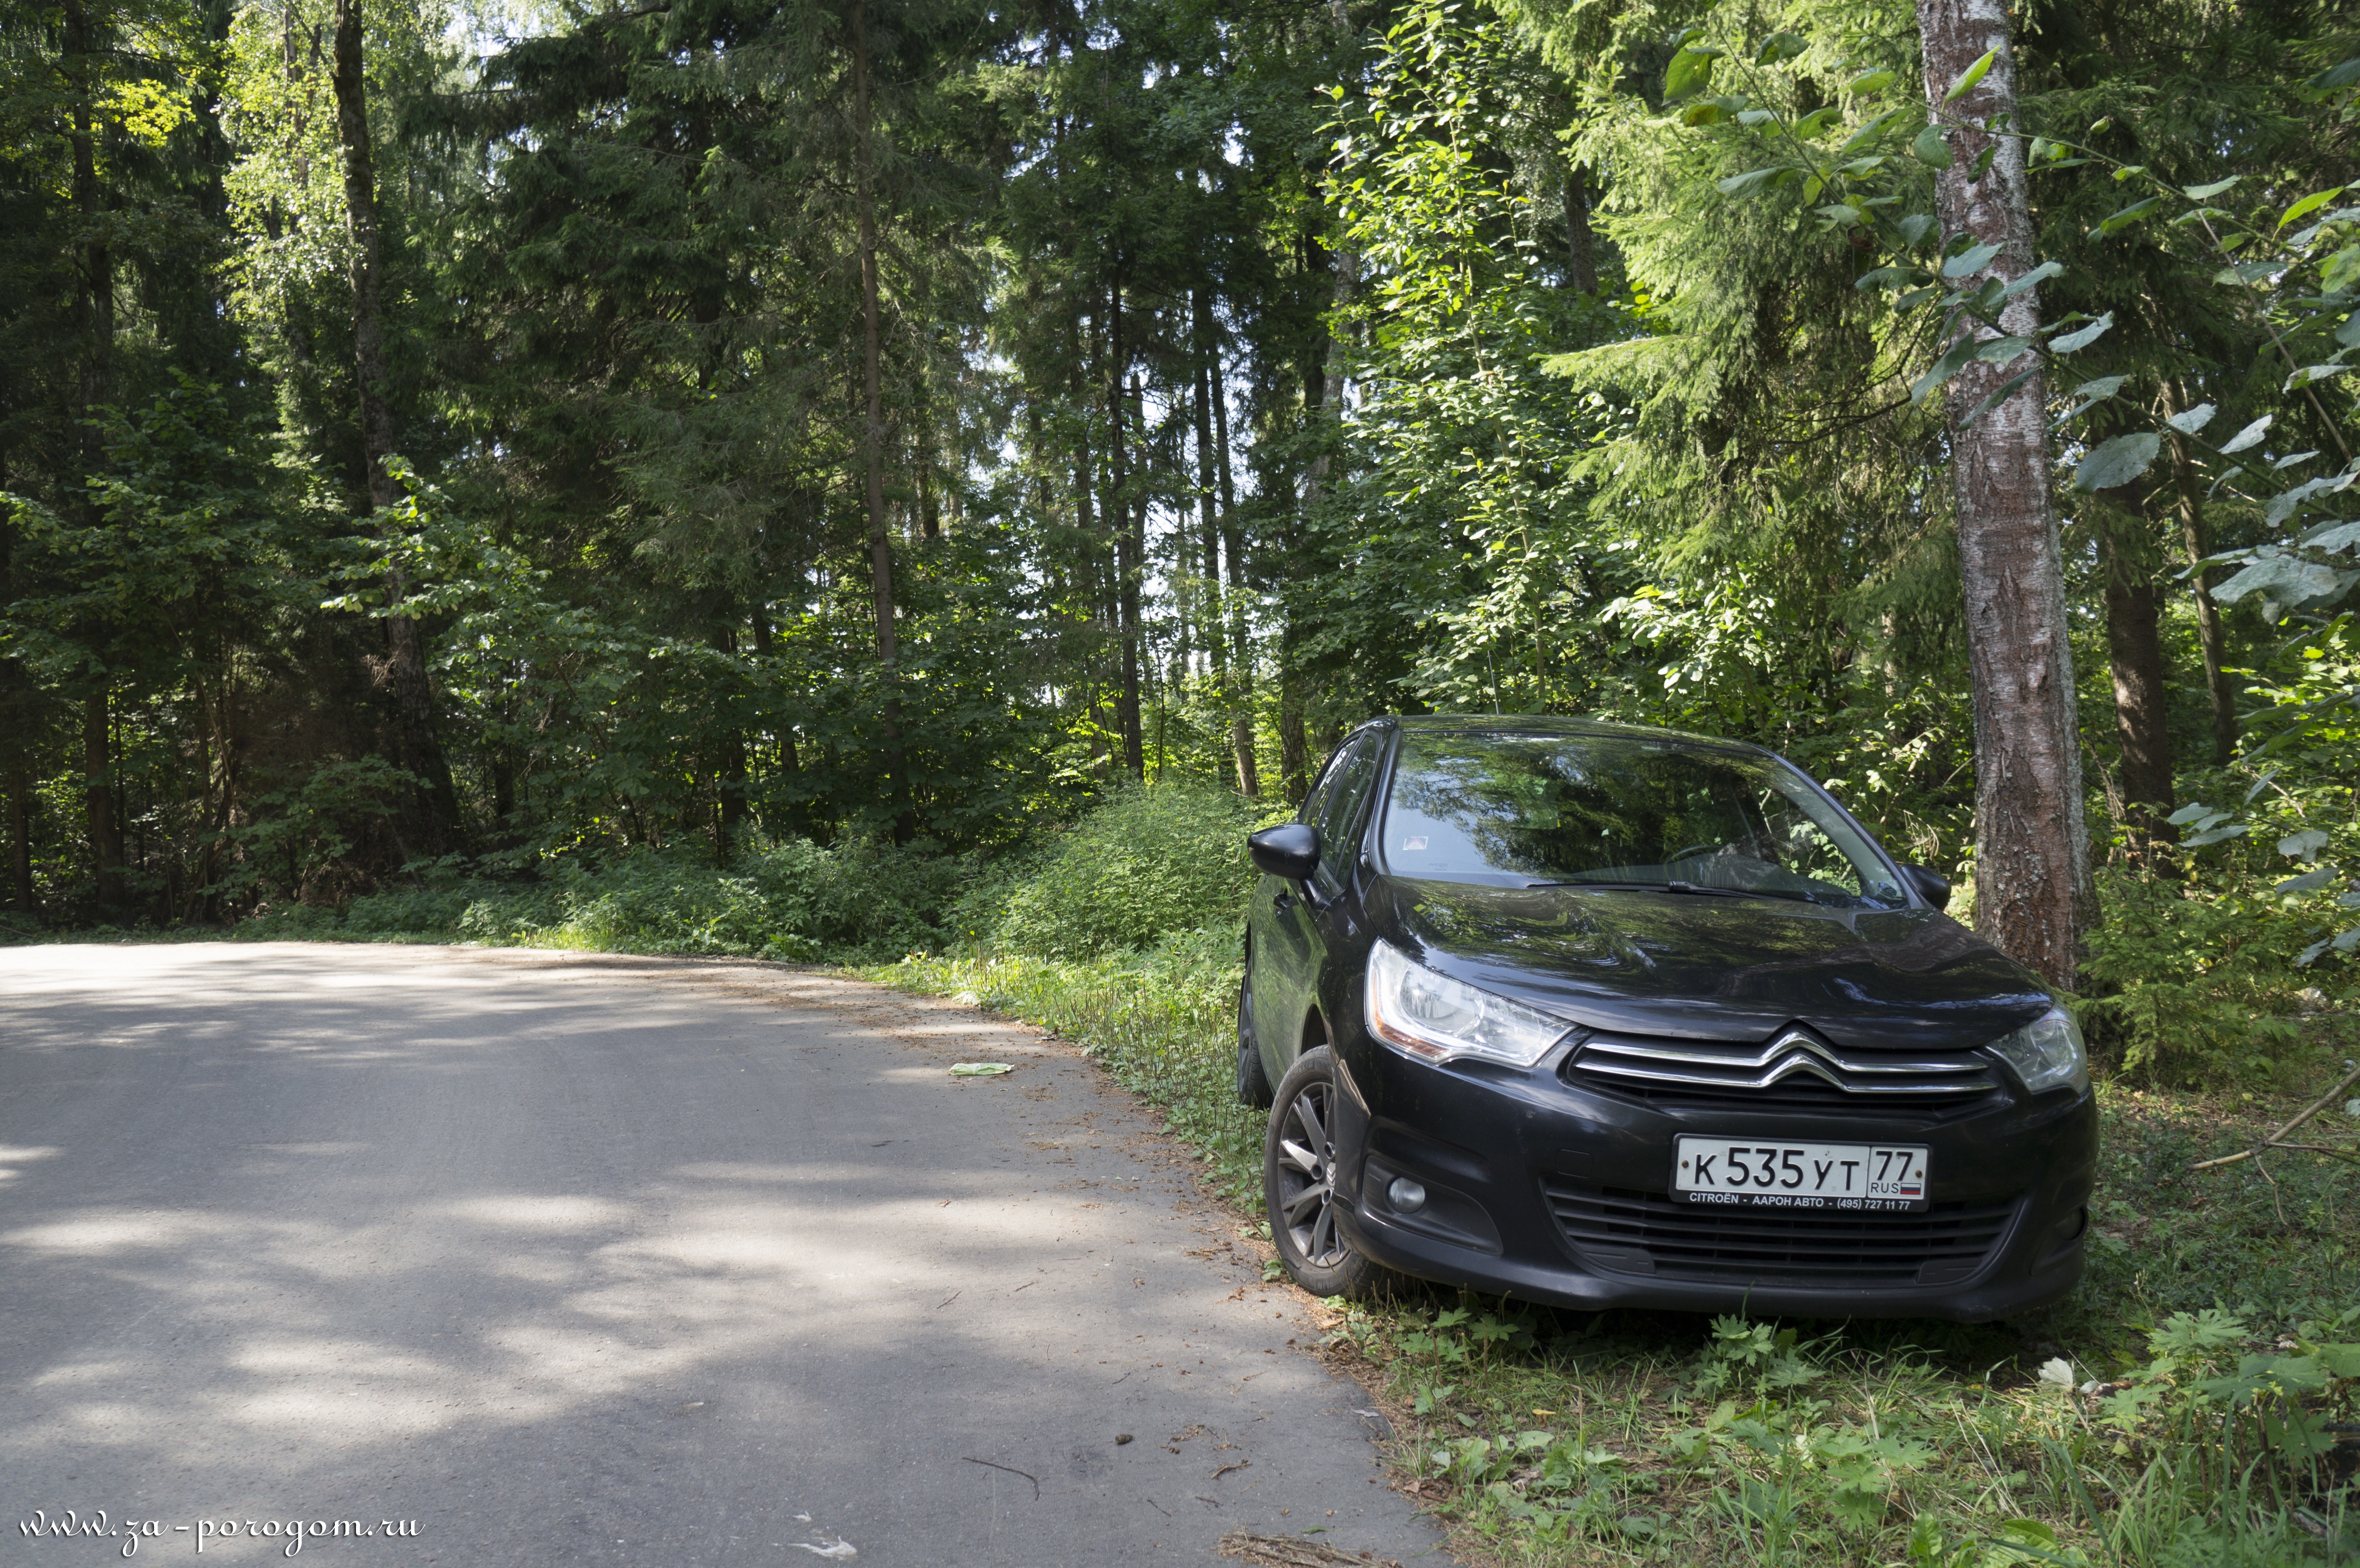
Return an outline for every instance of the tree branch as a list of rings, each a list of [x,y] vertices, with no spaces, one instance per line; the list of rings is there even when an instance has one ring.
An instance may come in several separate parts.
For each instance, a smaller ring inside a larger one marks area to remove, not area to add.
[[[2333,1086],[2274,1132],[2256,1148],[2234,1154],[2197,1163],[2191,1167],[2191,1172],[2226,1166],[2256,1157],[2271,1148],[2309,1148],[2305,1146],[2282,1144],[2285,1137],[2327,1105],[2338,1094],[2360,1079],[2360,1063],[2347,1059],[2345,1064],[2349,1072]]]

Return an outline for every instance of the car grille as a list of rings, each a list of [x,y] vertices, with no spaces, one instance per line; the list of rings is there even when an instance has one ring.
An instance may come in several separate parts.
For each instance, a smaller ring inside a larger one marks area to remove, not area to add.
[[[1587,1039],[1564,1069],[1568,1083],[1666,1106],[1786,1108],[1841,1113],[1953,1109],[1975,1103],[1997,1090],[1998,1083],[1988,1062],[1973,1051],[1885,1053],[1839,1050],[1805,1029],[1791,1026],[1765,1044],[1752,1045],[1598,1035]]]
[[[2020,1201],[1931,1203],[1926,1213],[1810,1212],[1688,1204],[1654,1193],[1584,1184],[1552,1176],[1543,1181],[1546,1201],[1566,1239],[1593,1265],[1615,1272],[1728,1281],[1884,1285],[1953,1283],[1973,1276],[2004,1239]]]

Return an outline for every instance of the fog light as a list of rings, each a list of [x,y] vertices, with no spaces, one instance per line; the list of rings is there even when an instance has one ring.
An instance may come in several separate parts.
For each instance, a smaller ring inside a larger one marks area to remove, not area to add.
[[[1407,1177],[1398,1177],[1392,1181],[1387,1190],[1389,1204],[1398,1212],[1408,1214],[1415,1213],[1425,1206],[1427,1194],[1422,1184]]]

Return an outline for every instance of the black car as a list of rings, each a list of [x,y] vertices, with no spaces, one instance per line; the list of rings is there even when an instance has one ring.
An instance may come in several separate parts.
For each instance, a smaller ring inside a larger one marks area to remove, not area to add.
[[[1284,1266],[1315,1294],[1363,1293],[1383,1269],[1584,1310],[1624,1306],[1822,1316],[1924,1315],[1983,1322],[2053,1302],[2080,1279],[2096,1148],[2096,1116],[2081,1036],[2059,1002],[2031,973],[1947,917],[1942,877],[1895,862],[1823,789],[1777,756],[1750,746],[1657,730],[1558,719],[1435,716],[1371,722],[1338,747],[1294,822],[1259,832],[1240,1023],[1240,1096],[1272,1109],[1265,1151],[1266,1206]]]

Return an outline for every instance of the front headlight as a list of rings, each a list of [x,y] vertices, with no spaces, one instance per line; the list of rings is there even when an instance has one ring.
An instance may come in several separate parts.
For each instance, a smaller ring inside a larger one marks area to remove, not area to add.
[[[2089,1083],[2084,1042],[2076,1026],[2065,1009],[2056,1007],[2035,1021],[1990,1042],[1990,1048],[2008,1063],[2029,1092],[2037,1093],[2061,1086],[2086,1088]]]
[[[1460,1058],[1477,1058],[1521,1067],[1532,1066],[1571,1029],[1567,1023],[1467,985],[1415,963],[1381,940],[1371,950],[1364,996],[1364,1016],[1370,1032],[1385,1044],[1417,1060],[1438,1063]]]

